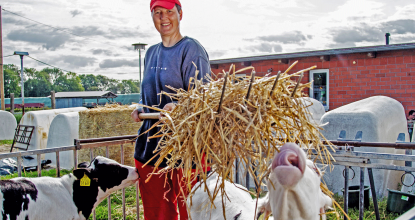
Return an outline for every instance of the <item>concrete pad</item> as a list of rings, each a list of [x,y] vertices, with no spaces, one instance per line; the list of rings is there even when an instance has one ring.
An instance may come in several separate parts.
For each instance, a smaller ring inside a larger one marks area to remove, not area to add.
[[[9,112],[0,110],[0,140],[13,140],[15,132],[15,130],[17,126],[17,122],[15,117]]]
[[[49,133],[47,141],[47,148],[64,147],[74,145],[74,140],[79,138],[79,112],[71,112],[69,113],[62,113],[56,116],[53,120],[51,124],[49,129]],[[62,151],[59,155],[60,163],[60,167],[64,169],[70,169],[74,168],[74,158],[73,151]],[[45,160],[49,159],[52,161],[52,165],[56,166],[56,153],[50,153],[45,155]]]
[[[35,127],[30,144],[28,150],[43,149],[47,148],[47,143],[49,131],[50,126],[54,118],[61,113],[76,112],[82,111],[88,109],[84,107],[78,107],[74,108],[54,109],[50,110],[32,111],[25,114],[21,120],[20,125],[30,125]],[[25,145],[17,145],[23,147]]]
[[[394,99],[384,96],[374,96],[340,107],[324,114],[320,122],[322,124],[329,123],[322,128],[326,129],[321,133],[329,140],[337,140],[341,130],[346,130],[346,139],[353,139],[358,131],[363,131],[362,142],[382,142],[395,143],[399,133],[405,133],[406,141],[409,141],[409,135],[407,130],[405,112],[401,103]],[[381,197],[387,196],[387,188],[393,189],[397,189],[400,178],[403,172],[399,171],[379,170],[373,169],[374,178],[377,195]],[[323,178],[330,190],[341,195],[341,190],[344,186],[344,179],[342,175],[345,166],[335,166],[331,173],[328,168]],[[354,150],[359,151],[385,153],[404,154],[404,150],[399,150],[383,148],[361,147]],[[360,169],[357,167],[352,167],[356,174],[354,179],[349,181],[349,185],[359,185],[359,179]],[[390,160],[372,160],[372,163],[392,164],[404,166],[404,162],[394,162]],[[365,177],[365,184],[369,186],[369,180],[366,170]],[[353,176],[353,170],[349,175]]]

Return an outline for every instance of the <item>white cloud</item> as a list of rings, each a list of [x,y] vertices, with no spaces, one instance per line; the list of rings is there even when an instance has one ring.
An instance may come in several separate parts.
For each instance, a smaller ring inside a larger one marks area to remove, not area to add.
[[[197,39],[206,49],[212,59],[252,56],[274,53],[281,53],[340,47],[371,45],[383,42],[386,23],[405,28],[404,22],[392,23],[401,20],[414,19],[415,5],[412,0],[341,0],[331,1],[311,0],[306,2],[298,0],[223,0],[207,1],[181,0],[184,15],[181,25],[182,34]],[[149,8],[150,0],[123,0],[119,1],[101,0],[76,0],[72,1],[62,0],[3,0],[2,7],[43,23],[64,29],[85,36],[81,37],[61,33],[58,37],[33,38],[42,36],[35,30],[43,30],[45,34],[54,32],[46,27],[4,12],[3,35],[7,36],[11,33],[21,33],[32,29],[37,35],[19,40],[3,37],[5,48],[4,54],[11,53],[15,50],[24,50],[40,60],[53,62],[75,72],[101,74],[122,79],[138,79],[136,62],[139,54],[132,49],[131,44],[140,42],[152,45],[162,41],[153,25]],[[392,42],[408,42],[415,34],[397,31],[392,36]],[[338,40],[336,33],[353,33],[353,31],[360,33],[361,40],[344,35]],[[19,65],[19,58],[9,57],[3,61]],[[27,64],[37,68],[46,66],[27,60]],[[374,33],[380,36],[378,41],[367,37]],[[85,63],[78,57],[91,58]],[[46,50],[43,44],[55,50]],[[100,63],[102,67],[115,67],[113,68],[100,68]],[[115,73],[128,73],[122,75]],[[67,60],[73,60],[73,64]]]

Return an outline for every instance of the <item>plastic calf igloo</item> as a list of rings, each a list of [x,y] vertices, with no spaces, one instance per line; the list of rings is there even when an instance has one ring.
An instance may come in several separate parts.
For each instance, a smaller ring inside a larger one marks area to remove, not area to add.
[[[62,113],[56,116],[53,120],[50,126],[49,133],[47,141],[47,148],[63,147],[70,146],[74,145],[74,140],[79,138],[79,112],[71,112],[69,113]],[[74,155],[73,151],[63,151],[59,153],[60,168],[71,170],[70,169],[74,168]],[[50,153],[45,155],[45,159],[49,159],[52,161],[52,165],[56,166],[56,153]]]
[[[0,110],[0,140],[11,140],[14,138],[15,130],[17,126],[16,118],[9,112]]]
[[[315,99],[307,97],[300,98],[300,100],[306,105],[308,110],[311,114],[311,115],[308,120],[312,120],[315,124],[319,125],[322,117],[326,112],[324,107],[322,103]]]
[[[362,142],[382,142],[395,143],[400,132],[405,134],[407,141],[409,141],[409,136],[406,124],[405,112],[401,103],[394,99],[384,96],[374,96],[340,107],[324,114],[320,122],[322,124],[328,123],[322,127],[325,129],[321,133],[329,140],[336,140],[339,136],[340,131],[346,130],[346,139],[353,140],[358,131],[363,131]],[[404,172],[379,169],[373,169],[376,191],[377,195],[382,197],[387,195],[387,188],[393,189],[397,189],[401,176]],[[335,193],[340,193],[344,185],[344,178],[342,174],[345,167],[336,165],[332,171],[328,167],[323,177],[330,190]],[[385,153],[404,154],[404,150],[397,150],[388,148],[356,147],[354,151]],[[357,167],[352,167],[356,175],[349,183],[349,185],[359,185],[360,181],[360,169]],[[394,162],[391,160],[371,160],[372,163],[392,164],[403,166],[405,162]],[[366,170],[365,175],[365,185],[369,185],[368,175]],[[350,171],[348,176],[353,177],[353,171]]]
[[[75,108],[68,108],[48,110],[34,111],[27,112],[23,117],[20,122],[21,125],[26,125],[35,126],[28,150],[43,149],[47,148],[47,143],[49,131],[50,126],[54,118],[58,115],[62,113],[73,112],[77,112],[82,111],[88,109],[84,107],[77,107]],[[17,146],[25,147],[26,146],[18,145]]]

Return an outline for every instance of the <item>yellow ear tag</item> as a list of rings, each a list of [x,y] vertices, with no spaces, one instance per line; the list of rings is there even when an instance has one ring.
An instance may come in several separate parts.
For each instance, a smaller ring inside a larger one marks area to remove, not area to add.
[[[91,181],[86,175],[85,173],[84,175],[80,180],[80,186],[90,186],[90,183]]]
[[[261,216],[257,219],[260,220],[268,220],[269,218],[270,217],[265,218],[265,213],[261,214],[263,215],[259,215]]]

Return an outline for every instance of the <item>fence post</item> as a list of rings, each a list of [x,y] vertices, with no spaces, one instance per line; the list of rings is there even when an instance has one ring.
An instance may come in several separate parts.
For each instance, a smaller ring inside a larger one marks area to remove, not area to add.
[[[345,166],[345,169],[343,175],[345,179],[345,182],[344,187],[345,185],[344,192],[344,210],[347,215],[348,213],[349,193],[349,182],[348,184],[349,178],[349,169],[351,169],[351,166]],[[345,130],[341,130],[338,137],[337,141],[352,141],[361,142],[362,140],[362,131],[358,131],[355,136],[355,139],[353,140],[347,140],[346,137],[346,132]],[[350,147],[344,146],[344,151],[354,151],[354,147]],[[343,147],[340,147],[339,150],[343,150]],[[352,180],[354,177],[353,175],[353,177]],[[345,218],[346,220],[346,215]]]
[[[13,115],[14,113],[14,93],[10,93],[10,111]]]
[[[53,91],[51,91],[51,107],[52,109],[56,109],[55,98],[55,92]]]
[[[364,218],[364,188],[365,188],[364,184],[364,180],[365,168],[364,167],[360,167],[360,184],[359,201],[359,220],[363,220]]]

